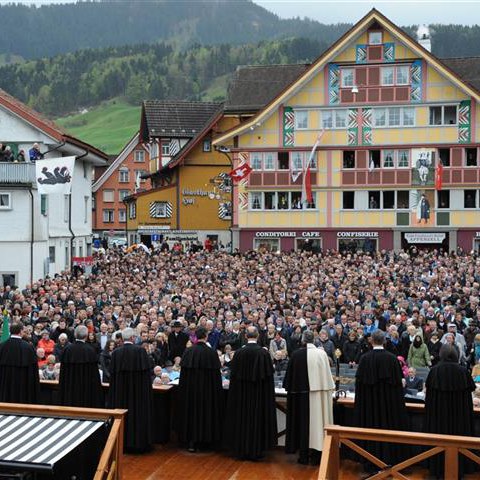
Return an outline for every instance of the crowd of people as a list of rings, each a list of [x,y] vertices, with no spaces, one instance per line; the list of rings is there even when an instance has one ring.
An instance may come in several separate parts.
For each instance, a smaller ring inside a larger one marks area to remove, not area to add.
[[[296,351],[305,346],[304,332],[309,332],[308,343],[324,351],[331,367],[337,362],[355,367],[372,350],[375,332],[384,332],[384,348],[398,358],[398,366],[402,365],[403,387],[412,381],[412,368],[431,368],[439,363],[442,344],[448,344],[457,354],[458,364],[468,369],[473,380],[480,381],[480,258],[476,253],[431,251],[337,253],[280,253],[253,252],[231,254],[223,251],[198,250],[182,253],[160,249],[151,251],[114,248],[97,255],[92,274],[74,276],[66,273],[43,279],[21,289],[0,288],[0,304],[10,324],[21,322],[25,327],[21,336],[35,348],[41,379],[59,379],[64,352],[74,340],[74,330],[81,325],[87,328],[85,342],[94,354],[103,382],[110,383],[112,355],[125,342],[122,333],[132,330],[129,339],[144,350],[151,384],[171,383],[181,377],[182,357],[187,349],[203,340],[217,355],[225,387],[230,379],[229,367],[244,346],[252,342],[251,327],[257,332],[254,343],[267,351],[274,371],[285,371]],[[205,331],[205,339],[196,337],[199,328]],[[473,402],[480,402],[478,389]]]
[[[28,151],[28,159],[24,149],[20,149],[15,154],[11,146],[6,144],[0,143],[0,162],[10,162],[15,163],[28,161],[33,162],[44,158],[44,154],[40,152],[40,147],[38,143],[34,143],[32,147]]]

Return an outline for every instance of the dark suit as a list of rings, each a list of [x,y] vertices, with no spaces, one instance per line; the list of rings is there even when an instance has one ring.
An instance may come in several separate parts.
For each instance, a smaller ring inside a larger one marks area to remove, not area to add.
[[[169,359],[174,362],[175,357],[182,357],[183,354],[186,348],[187,343],[189,339],[189,335],[181,331],[178,333],[172,332],[168,337],[169,355]]]
[[[423,390],[423,380],[416,376],[412,379],[409,377],[406,378],[406,389],[413,389],[419,391]]]
[[[97,343],[99,344],[102,350],[104,350],[103,349],[105,345],[102,345],[101,341],[102,339],[102,335],[101,333],[97,333],[96,336]],[[111,341],[112,336],[111,333],[107,333],[106,335],[107,343],[110,339]]]

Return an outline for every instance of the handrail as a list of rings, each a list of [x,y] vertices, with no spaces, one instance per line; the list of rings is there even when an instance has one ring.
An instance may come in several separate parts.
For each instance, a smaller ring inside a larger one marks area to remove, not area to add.
[[[340,445],[345,445],[381,469],[382,470],[371,478],[379,479],[390,477],[405,479],[406,477],[399,472],[401,470],[440,453],[445,452],[445,478],[456,480],[458,476],[458,457],[460,453],[480,465],[480,458],[469,449],[480,450],[480,438],[463,436],[397,431],[364,428],[346,427],[328,424],[325,428],[325,437],[324,446],[318,480],[337,480],[340,466]],[[392,466],[387,465],[379,459],[351,440],[358,440],[427,446],[432,448]]]
[[[118,451],[118,446],[117,446],[119,434],[121,429],[121,420],[116,419],[111,429],[107,442],[105,446],[101,457],[99,461],[95,475],[93,480],[103,480],[105,474],[107,474],[107,478],[112,478],[112,470],[117,470],[117,463],[115,459],[111,464],[110,462],[114,449]]]

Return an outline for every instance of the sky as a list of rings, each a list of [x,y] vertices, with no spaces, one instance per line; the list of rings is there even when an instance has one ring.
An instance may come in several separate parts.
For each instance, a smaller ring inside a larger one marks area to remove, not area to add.
[[[252,0],[257,4],[278,15],[282,18],[307,17],[323,23],[356,22],[368,12],[371,8],[375,7],[395,23],[401,25],[440,23],[453,23],[469,25],[480,24],[480,0],[379,0],[375,1],[363,0],[337,0],[333,1],[321,0]],[[77,0],[15,0],[19,2],[29,4],[71,3]],[[151,0],[134,0],[139,3],[151,3]],[[9,3],[13,0],[0,0],[0,4]],[[183,0],[175,0],[179,2]]]

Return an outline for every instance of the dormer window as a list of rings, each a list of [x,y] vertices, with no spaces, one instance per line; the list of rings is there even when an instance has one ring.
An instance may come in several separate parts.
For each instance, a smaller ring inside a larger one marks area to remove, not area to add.
[[[368,34],[368,38],[370,46],[371,45],[378,45],[382,44],[382,40],[383,40],[381,31],[370,31]]]

